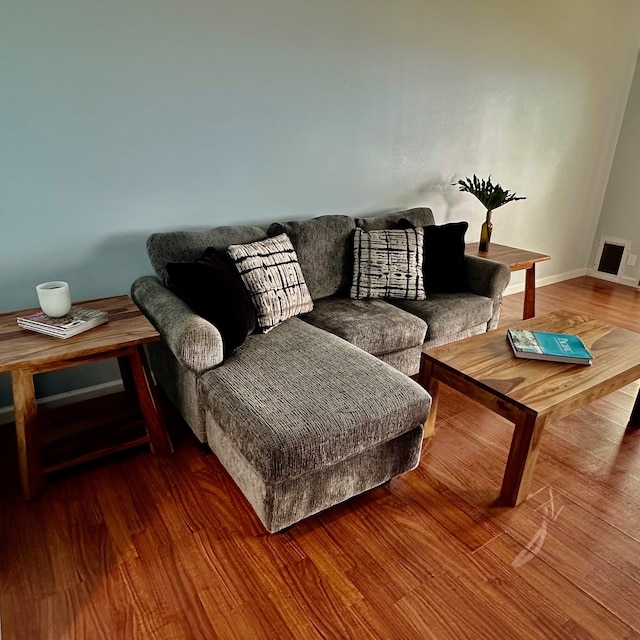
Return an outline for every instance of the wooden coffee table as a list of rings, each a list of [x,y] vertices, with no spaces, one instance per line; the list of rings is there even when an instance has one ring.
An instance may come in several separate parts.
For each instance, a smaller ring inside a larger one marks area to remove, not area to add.
[[[592,366],[562,364],[542,361],[519,359],[514,356],[506,338],[506,327],[423,352],[419,380],[433,398],[431,410],[425,429],[426,435],[432,435],[435,426],[439,388],[442,383],[464,394],[514,423],[515,427],[500,493],[501,501],[513,507],[524,501],[529,493],[544,426],[548,420],[558,419],[640,378],[640,334],[566,311],[559,311],[515,324],[514,328],[578,334],[594,357]],[[637,397],[627,429],[640,424],[640,401]]]
[[[44,487],[44,474],[148,442],[153,452],[166,455],[173,452],[173,447],[158,407],[158,399],[145,358],[143,345],[161,339],[156,330],[127,295],[77,303],[83,306],[108,311],[108,322],[67,339],[61,339],[22,329],[16,324],[16,316],[37,311],[35,309],[0,315],[0,372],[11,371],[20,476],[24,499],[32,499]],[[118,358],[125,391],[115,395],[108,412],[101,407],[97,416],[83,416],[83,424],[75,425],[70,420],[68,407],[57,429],[44,428],[44,414],[51,413],[39,410],[36,403],[33,378],[35,374],[56,370],[108,358]],[[53,431],[57,431],[58,441],[51,437]]]

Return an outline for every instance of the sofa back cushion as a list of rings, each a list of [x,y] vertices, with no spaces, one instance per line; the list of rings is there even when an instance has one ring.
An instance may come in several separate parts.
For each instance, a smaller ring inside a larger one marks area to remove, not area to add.
[[[375,217],[359,218],[355,220],[356,225],[366,231],[392,229],[397,228],[397,224],[400,219],[406,219],[415,227],[422,227],[435,224],[435,220],[431,208],[414,208],[408,210],[397,212]]]
[[[268,229],[269,236],[273,236],[285,233],[290,239],[296,252],[310,294],[313,299],[319,299],[348,291],[353,265],[353,234],[355,227],[354,218],[342,215],[326,215],[307,220],[272,224]]]
[[[169,281],[166,266],[167,262],[192,262],[201,256],[209,246],[225,252],[230,244],[242,244],[265,239],[267,235],[264,229],[256,226],[223,226],[211,229],[198,231],[179,231],[154,233],[149,236],[146,246],[148,255],[154,271],[163,284],[168,285]]]

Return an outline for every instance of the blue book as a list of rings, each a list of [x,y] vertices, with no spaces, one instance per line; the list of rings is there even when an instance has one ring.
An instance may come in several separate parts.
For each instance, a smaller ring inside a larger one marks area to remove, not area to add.
[[[593,359],[592,355],[585,346],[579,336],[571,334],[564,334],[524,330],[508,329],[507,336],[516,357],[522,358],[544,360],[564,363],[590,365]]]

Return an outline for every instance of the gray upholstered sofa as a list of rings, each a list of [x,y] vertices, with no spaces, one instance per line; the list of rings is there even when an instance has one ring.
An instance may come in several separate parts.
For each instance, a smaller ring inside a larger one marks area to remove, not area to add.
[[[470,257],[465,259],[468,290],[429,296],[423,301],[350,300],[347,293],[353,264],[353,235],[356,224],[365,229],[392,228],[401,217],[418,226],[434,224],[430,209],[415,209],[376,218],[355,219],[347,216],[325,216],[298,222],[276,223],[267,229],[255,226],[220,227],[206,231],[183,231],[152,234],[146,244],[155,275],[141,277],[132,285],[132,297],[162,335],[162,341],[149,347],[149,360],[157,380],[200,441],[208,444],[246,497],[267,529],[273,532],[385,482],[417,466],[431,398],[410,376],[418,373],[421,349],[485,331],[497,325],[502,294],[510,275],[503,265]],[[305,316],[289,318],[267,333],[250,334],[243,345],[225,358],[221,334],[214,325],[198,315],[168,287],[167,262],[195,260],[208,246],[224,250],[230,245],[258,241],[285,232],[293,242],[315,309]]]

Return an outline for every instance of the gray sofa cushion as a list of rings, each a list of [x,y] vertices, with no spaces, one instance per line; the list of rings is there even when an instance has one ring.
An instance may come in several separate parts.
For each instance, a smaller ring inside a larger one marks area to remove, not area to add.
[[[314,300],[346,291],[351,281],[353,234],[355,223],[352,217],[341,215],[326,215],[307,220],[273,224],[267,229],[270,236],[287,233],[296,251],[311,296]]]
[[[154,271],[163,284],[168,284],[168,276],[165,265],[169,262],[190,262],[195,260],[204,252],[207,247],[213,247],[219,250],[226,250],[230,244],[242,244],[265,239],[267,235],[264,229],[256,226],[224,226],[207,230],[197,231],[185,231],[163,232],[151,234],[147,240],[147,252]]]
[[[249,336],[242,348],[230,356],[222,367],[207,372],[198,379],[198,394],[219,428],[265,482],[279,482],[314,472],[401,435],[423,424],[429,414],[430,398],[424,389],[393,368],[350,344],[297,318],[291,318],[267,333]]]
[[[373,355],[380,355],[422,345],[428,327],[423,320],[392,305],[385,301],[377,299],[360,300],[333,297],[316,301],[314,310],[304,318],[305,321],[342,338]]]
[[[397,228],[397,223],[404,218],[410,222],[415,227],[423,227],[429,225],[436,224],[431,208],[414,208],[408,210],[387,214],[382,216],[361,218],[356,219],[356,225],[366,231]]]
[[[482,324],[485,329],[492,316],[493,310],[493,301],[489,298],[466,292],[458,293],[443,293],[429,295],[426,300],[421,301],[403,300],[392,300],[394,305],[423,319],[428,324],[427,340],[434,340],[444,336],[451,336]]]

